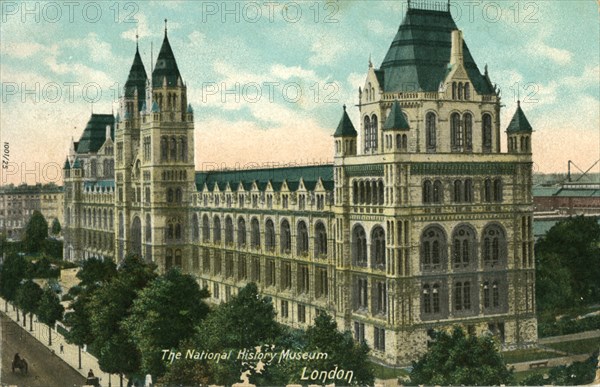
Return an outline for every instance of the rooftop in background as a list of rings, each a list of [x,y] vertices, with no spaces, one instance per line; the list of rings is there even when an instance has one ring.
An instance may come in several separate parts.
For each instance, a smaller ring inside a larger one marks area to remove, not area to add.
[[[0,186],[0,194],[7,194],[38,193],[45,192],[43,193],[54,192],[63,192],[63,187],[52,183],[43,185],[42,184],[32,185],[25,185],[25,184],[17,186],[11,185]]]

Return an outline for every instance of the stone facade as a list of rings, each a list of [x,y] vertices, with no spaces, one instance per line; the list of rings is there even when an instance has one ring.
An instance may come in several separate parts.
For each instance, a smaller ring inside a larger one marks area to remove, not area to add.
[[[500,98],[486,71],[481,75],[449,12],[410,8],[380,70],[369,64],[364,86],[359,91],[360,126],[358,132],[345,111],[334,135],[334,164],[328,165],[231,171],[194,172],[194,112],[187,102],[187,88],[180,74],[166,34],[153,74],[149,79],[137,51],[112,134],[108,127],[103,141],[83,151],[75,148],[65,166],[65,210],[69,220],[64,255],[73,261],[95,255],[118,260],[133,252],[157,264],[161,272],[178,265],[210,290],[213,303],[226,301],[248,282],[256,282],[263,293],[272,297],[279,322],[305,329],[322,310],[333,315],[341,329],[353,331],[356,340],[365,340],[373,349],[373,356],[390,364],[408,364],[426,350],[430,331],[462,325],[471,332],[495,334],[506,349],[536,344],[531,179],[531,127],[519,105],[507,131],[509,152],[501,153]],[[107,174],[101,179],[86,169],[94,158],[111,157],[114,148],[114,180]],[[88,126],[99,130],[93,115]]]

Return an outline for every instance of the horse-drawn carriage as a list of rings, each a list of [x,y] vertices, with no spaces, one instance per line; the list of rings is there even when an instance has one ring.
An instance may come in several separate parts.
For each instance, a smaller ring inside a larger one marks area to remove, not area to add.
[[[12,365],[12,372],[14,373],[16,368],[17,369],[22,373],[27,374],[28,370],[28,364],[26,360],[24,358],[20,357],[18,353],[16,353],[13,360]]]

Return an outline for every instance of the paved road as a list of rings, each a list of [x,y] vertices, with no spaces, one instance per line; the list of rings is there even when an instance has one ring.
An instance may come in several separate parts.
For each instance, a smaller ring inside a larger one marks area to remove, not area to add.
[[[15,385],[26,387],[81,386],[85,384],[85,378],[64,362],[57,356],[50,353],[48,349],[11,320],[0,314],[0,328],[2,339],[0,350],[1,354],[1,367],[0,382],[4,385]],[[21,375],[18,370],[13,374],[11,370],[11,365],[13,357],[17,352],[28,361],[29,369],[28,375]]]

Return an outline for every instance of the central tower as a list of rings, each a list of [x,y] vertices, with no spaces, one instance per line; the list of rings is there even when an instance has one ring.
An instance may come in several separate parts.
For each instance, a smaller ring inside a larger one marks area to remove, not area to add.
[[[194,179],[194,129],[192,108],[187,103],[187,88],[183,81],[169,41],[165,24],[164,39],[150,80],[147,76],[137,50],[121,102],[117,128],[116,182],[117,190],[116,201],[118,230],[117,237],[117,256],[120,261],[126,254],[140,254],[147,261],[156,263],[161,271],[166,270],[173,265],[183,266],[183,256],[189,255],[189,237],[186,225],[190,224],[189,215],[192,194],[195,190]]]

